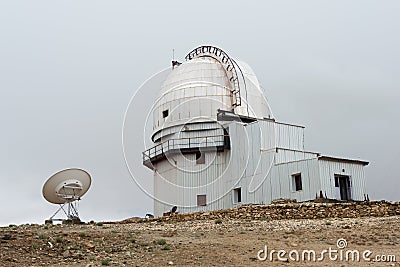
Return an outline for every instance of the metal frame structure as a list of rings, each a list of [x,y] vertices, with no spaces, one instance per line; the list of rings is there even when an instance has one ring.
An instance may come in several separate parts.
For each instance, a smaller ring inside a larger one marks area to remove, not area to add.
[[[49,221],[65,221],[65,219],[54,219],[55,216],[62,210],[67,217],[67,220],[76,221],[76,220],[80,221],[78,211],[77,204],[74,200],[73,202],[67,202],[63,204],[59,204],[60,206],[60,208],[50,217]],[[67,212],[64,208],[65,205],[67,205]]]
[[[237,67],[241,73],[242,77],[244,78],[243,72],[235,61],[231,58],[221,49],[217,47],[211,46],[199,46],[188,53],[185,57],[186,60],[191,60],[195,58],[204,57],[209,57],[214,59],[220,62],[224,66],[226,71],[232,74],[229,78],[229,81],[233,87],[231,91],[233,95],[233,104],[232,102],[233,107],[241,106],[241,97],[239,77],[236,68]],[[246,84],[243,78],[245,90],[247,95]]]
[[[142,152],[143,160],[143,164],[148,167],[152,169],[152,164],[157,161],[164,158],[169,153],[188,153],[201,150],[203,151],[214,148],[218,151],[221,151],[225,149],[229,149],[230,143],[229,135],[225,134],[226,135],[218,135],[206,136],[183,138],[169,139]]]
[[[65,200],[65,203],[61,204],[59,204],[60,206],[56,212],[50,217],[48,221],[51,222],[55,221],[59,221],[66,222],[64,221],[76,222],[80,222],[80,220],[78,210],[78,205],[77,200],[78,202],[81,198],[75,193],[75,190],[79,191],[82,190],[82,186],[73,186],[65,185],[59,190],[64,192],[62,193],[58,193],[57,196]],[[54,218],[61,210],[63,211],[67,218],[68,219],[54,219]],[[67,194],[66,189],[72,190],[73,194]],[[67,205],[67,211],[63,208]]]

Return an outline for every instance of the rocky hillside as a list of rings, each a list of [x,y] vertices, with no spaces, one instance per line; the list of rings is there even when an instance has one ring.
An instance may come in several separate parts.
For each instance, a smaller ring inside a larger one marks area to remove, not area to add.
[[[257,253],[267,245],[270,250],[310,250],[321,251],[330,247],[337,249],[337,239],[346,239],[348,249],[369,250],[375,255],[395,255],[400,262],[400,226],[399,203],[377,202],[347,204],[327,203],[292,203],[268,205],[249,205],[230,210],[208,212],[185,215],[174,214],[163,218],[144,220],[128,220],[117,223],[96,223],[76,225],[12,225],[0,228],[0,266],[172,266],[258,266],[262,265],[269,266],[400,266],[399,262],[387,261],[333,262],[326,258],[321,262],[296,262],[280,261],[275,254],[272,262],[259,261]]]

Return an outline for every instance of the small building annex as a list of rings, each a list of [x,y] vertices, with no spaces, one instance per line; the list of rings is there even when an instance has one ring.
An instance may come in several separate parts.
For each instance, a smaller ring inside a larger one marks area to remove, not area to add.
[[[343,200],[365,200],[366,190],[364,167],[369,163],[365,161],[326,156],[319,153],[306,151],[304,145],[304,126],[278,122],[274,117],[252,69],[244,62],[236,61],[219,48],[212,46],[201,46],[188,53],[183,63],[173,61],[173,69],[161,86],[158,98],[155,101],[153,112],[153,130],[151,138],[155,145],[143,152],[143,164],[152,170],[154,175],[154,214],[158,217],[175,206],[180,213],[231,208],[239,204],[266,204],[277,198],[288,198],[303,201],[314,199],[321,194],[327,198]]]

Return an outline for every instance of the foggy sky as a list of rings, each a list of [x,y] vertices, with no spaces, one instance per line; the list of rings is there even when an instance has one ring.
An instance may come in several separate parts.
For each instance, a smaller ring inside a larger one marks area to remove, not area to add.
[[[397,122],[400,117],[400,35],[400,3],[396,1],[341,0],[331,1],[126,1],[34,1],[2,0],[0,4],[0,178],[2,193],[0,197],[0,225],[37,222],[41,223],[58,208],[46,202],[41,194],[42,185],[50,175],[64,168],[79,167],[88,171],[93,177],[92,186],[79,205],[82,220],[117,220],[152,212],[152,200],[141,191],[131,178],[125,165],[122,149],[122,126],[125,111],[131,98],[142,83],[153,74],[170,65],[174,48],[176,60],[182,60],[191,49],[201,44],[213,44],[223,49],[233,58],[245,61],[252,67],[264,89],[276,120],[304,125],[306,150],[319,152],[323,154],[368,160],[371,164],[366,167],[367,187],[371,199],[399,200],[400,181],[397,161],[400,157],[400,127]],[[140,164],[143,139],[136,145],[130,145],[129,152],[137,157],[133,169],[151,189],[152,173]],[[142,138],[144,126],[139,123],[129,130],[134,140]],[[146,106],[150,105],[157,88],[149,88]]]

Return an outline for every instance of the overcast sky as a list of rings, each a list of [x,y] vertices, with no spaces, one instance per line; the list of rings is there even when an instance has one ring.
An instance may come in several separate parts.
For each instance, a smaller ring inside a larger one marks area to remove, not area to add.
[[[367,186],[371,199],[399,200],[400,183],[398,165],[400,157],[400,89],[400,1],[341,0],[329,1],[231,1],[107,1],[93,0],[81,1],[1,0],[0,5],[0,185],[0,225],[34,222],[42,223],[57,207],[46,202],[41,194],[42,185],[50,175],[64,168],[79,167],[86,169],[93,177],[93,185],[80,204],[81,219],[86,220],[117,220],[152,212],[153,202],[133,181],[125,165],[122,149],[122,126],[125,111],[132,96],[147,78],[170,65],[173,48],[176,59],[181,60],[194,47],[204,44],[218,45],[234,58],[245,61],[253,68],[261,83],[277,120],[306,125],[306,149],[330,155],[370,160],[370,165],[366,168]],[[139,163],[143,147],[131,145],[128,152],[138,156],[131,161],[134,170],[151,190],[152,173]],[[131,132],[134,139],[143,137],[143,123],[139,120]],[[150,86],[144,107],[152,104],[151,96],[159,90]],[[139,113],[140,117],[146,116],[148,111],[143,108]]]

